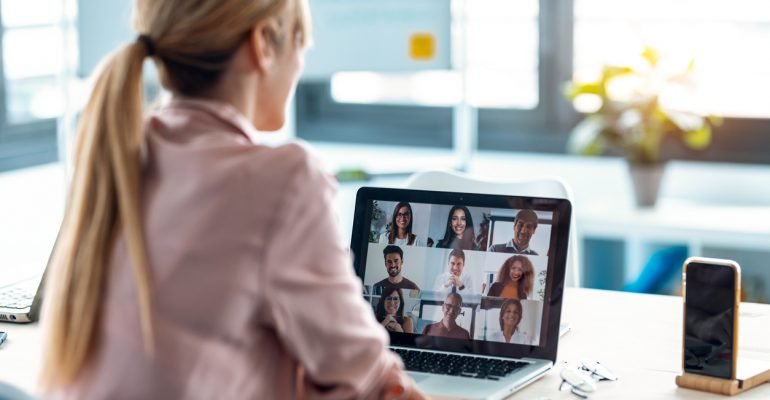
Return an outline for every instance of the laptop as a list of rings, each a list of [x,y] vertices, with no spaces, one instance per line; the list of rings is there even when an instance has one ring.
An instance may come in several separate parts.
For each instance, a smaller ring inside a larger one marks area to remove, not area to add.
[[[47,265],[42,274],[15,282],[4,286],[0,286],[0,322],[23,323],[28,323],[38,321],[44,293],[44,285],[47,273],[48,265]],[[53,248],[48,258],[48,263],[50,265]],[[58,242],[58,236],[56,242]]]
[[[31,278],[0,287],[0,322],[27,323],[37,321],[39,316],[40,307],[42,303],[43,287],[44,278],[38,277],[36,278]]]
[[[554,366],[557,354],[571,212],[570,201],[561,199],[365,187],[357,192],[351,247],[354,255],[354,267],[363,284],[363,295],[381,326],[390,334],[390,349],[400,355],[409,374],[423,391],[430,395],[468,399],[501,399],[519,390],[542,376]]]

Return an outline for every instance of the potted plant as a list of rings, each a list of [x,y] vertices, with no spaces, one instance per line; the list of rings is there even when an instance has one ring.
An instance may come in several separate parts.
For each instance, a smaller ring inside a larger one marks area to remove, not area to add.
[[[677,137],[690,149],[699,150],[707,148],[711,142],[712,126],[721,122],[716,116],[704,116],[694,112],[676,108],[661,100],[676,98],[694,92],[694,60],[678,70],[663,62],[655,49],[647,47],[641,53],[637,61],[628,65],[605,65],[596,80],[585,82],[572,81],[568,84],[564,94],[581,111],[587,111],[585,117],[573,130],[568,143],[568,150],[573,153],[588,155],[596,155],[608,152],[623,156],[628,163],[638,206],[651,206],[655,204],[666,161],[661,155],[661,148],[667,135]]]

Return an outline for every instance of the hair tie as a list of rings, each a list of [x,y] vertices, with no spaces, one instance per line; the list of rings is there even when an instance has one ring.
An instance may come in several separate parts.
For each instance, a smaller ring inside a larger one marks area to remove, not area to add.
[[[154,44],[152,40],[148,35],[142,34],[138,36],[137,41],[142,43],[145,47],[146,48],[147,56],[151,56],[150,57],[154,55],[156,50]]]

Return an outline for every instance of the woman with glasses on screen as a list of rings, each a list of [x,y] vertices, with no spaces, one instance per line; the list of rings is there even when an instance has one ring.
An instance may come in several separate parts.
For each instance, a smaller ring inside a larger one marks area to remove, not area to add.
[[[464,250],[479,250],[475,241],[475,235],[473,221],[472,217],[468,208],[464,206],[457,205],[452,207],[448,215],[447,220],[444,237],[437,242],[436,248],[448,248]]]
[[[79,120],[74,174],[61,234],[50,269],[45,315],[45,347],[41,378],[49,398],[84,399],[146,399],[423,398],[403,370],[401,361],[386,348],[388,338],[360,298],[361,284],[353,274],[345,244],[337,240],[332,202],[335,184],[306,145],[294,143],[274,148],[257,144],[261,132],[278,130],[284,124],[287,99],[295,88],[311,33],[307,0],[138,0],[133,10],[138,39],[116,50],[103,62],[89,100]],[[142,70],[148,56],[157,65],[161,84],[174,95],[171,101],[144,118]]]
[[[412,319],[404,316],[404,299],[403,292],[400,288],[392,287],[385,287],[376,308],[375,314],[377,319],[385,329],[392,332],[409,333],[414,333],[414,327]]]
[[[384,233],[380,235],[379,244],[392,244],[402,246],[411,245],[420,246],[424,246],[423,241],[416,236],[412,231],[413,219],[413,214],[411,206],[408,202],[399,202],[395,207],[393,212],[389,229]]]

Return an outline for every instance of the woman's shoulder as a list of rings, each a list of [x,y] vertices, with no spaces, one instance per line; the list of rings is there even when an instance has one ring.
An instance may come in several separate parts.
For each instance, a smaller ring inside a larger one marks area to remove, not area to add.
[[[249,163],[253,174],[263,176],[267,174],[278,179],[284,184],[289,184],[295,188],[303,190],[315,190],[328,187],[332,189],[336,187],[334,178],[326,169],[321,159],[313,149],[304,141],[294,141],[283,145],[272,147],[257,145],[253,154],[253,158]]]
[[[487,293],[487,296],[498,296],[502,291],[503,287],[503,283],[499,282],[493,282],[489,289]]]
[[[293,141],[289,143],[267,149],[263,149],[260,153],[270,158],[276,168],[283,168],[289,171],[293,170],[298,172],[309,171],[323,171],[323,165],[320,158],[317,154],[306,142],[300,141]]]

